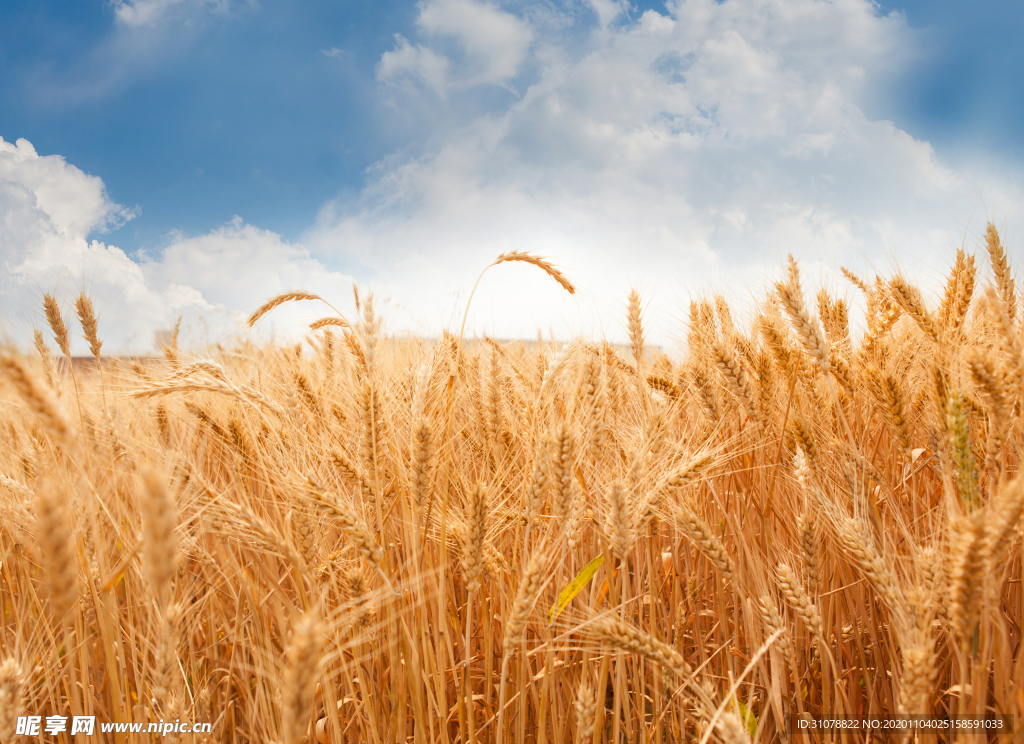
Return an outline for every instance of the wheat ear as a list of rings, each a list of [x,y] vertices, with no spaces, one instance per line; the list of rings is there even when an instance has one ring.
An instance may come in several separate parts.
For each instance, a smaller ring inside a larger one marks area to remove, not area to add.
[[[968,365],[973,379],[988,404],[989,412],[989,429],[986,441],[986,468],[999,468],[1001,461],[1000,455],[1005,435],[1010,424],[1010,408],[1013,394],[1007,390],[1006,377],[1002,370],[997,368],[993,360],[976,348],[968,358]]]
[[[44,428],[59,441],[67,443],[74,437],[74,431],[67,416],[50,388],[40,383],[23,358],[0,349],[0,370],[15,388],[24,402],[35,415]]]
[[[308,569],[307,564],[291,542],[285,539],[278,529],[270,524],[252,511],[248,506],[230,501],[223,501],[219,504],[225,511],[232,515],[259,537],[265,545],[290,562],[299,573],[306,573]]]
[[[53,295],[46,293],[43,298],[44,308],[44,312],[48,323],[53,333],[57,344],[63,354],[70,359],[69,336],[67,327],[64,321],[58,304]]]
[[[986,227],[985,239],[999,293],[1004,303],[1007,314],[1011,319],[1016,319],[1016,300],[1014,282],[1011,276],[1005,252],[997,230],[990,221]]]
[[[364,521],[357,516],[350,508],[344,505],[333,495],[323,490],[317,485],[311,481],[307,483],[306,492],[312,499],[316,506],[334,518],[343,532],[348,535],[357,549],[370,566],[379,572],[384,555],[382,550]]]
[[[596,722],[597,697],[592,684],[585,677],[580,684],[574,706],[576,718],[576,743],[581,744],[588,744],[592,741]]]
[[[679,504],[676,508],[676,514],[677,524],[680,529],[701,551],[722,574],[725,579],[729,580],[733,578],[735,571],[734,564],[725,547],[719,538],[713,534],[710,528],[688,504]]]
[[[997,497],[993,499],[986,521],[989,549],[993,564],[998,565],[1010,548],[1024,512],[1024,479],[1018,478],[1003,487]]]
[[[720,371],[728,389],[739,399],[749,416],[760,426],[760,420],[754,400],[746,375],[732,350],[732,344],[716,339],[710,345],[710,351],[715,365]]]
[[[0,665],[0,742],[14,742],[16,738],[16,729],[19,716],[25,713],[25,681],[24,674],[19,663],[14,658],[7,658]]]
[[[277,307],[288,302],[307,300],[319,300],[323,301],[323,298],[313,293],[301,290],[281,293],[264,302],[256,311],[251,314],[246,323],[250,328],[265,315]]]
[[[613,553],[620,561],[624,559],[632,545],[635,535],[634,515],[626,496],[626,491],[621,481],[616,480],[609,490],[607,499],[608,512],[605,529]]]
[[[813,516],[805,514],[797,518],[797,524],[800,540],[804,571],[808,584],[808,589],[813,597],[820,592],[821,581],[820,570],[820,564],[818,556],[818,542],[816,532],[816,525]]]
[[[722,714],[717,723],[717,729],[719,736],[724,744],[749,744],[750,740],[750,736],[739,715],[731,711]]]
[[[789,281],[776,283],[776,289],[783,308],[789,316],[792,326],[808,354],[815,360],[823,373],[828,374],[831,368],[828,348],[818,324],[812,319],[805,306],[799,280],[799,274],[795,260],[789,255]]]
[[[173,497],[167,487],[165,475],[154,467],[146,466],[140,470],[140,502],[143,519],[143,555],[146,576],[163,606],[169,596],[171,581],[176,571],[175,560],[177,541],[175,534],[177,523],[176,505]]]
[[[606,615],[593,622],[594,633],[600,641],[614,648],[647,658],[681,678],[686,679],[691,678],[692,670],[680,653],[673,647],[653,637],[636,627],[614,616]]]
[[[893,376],[882,372],[873,365],[868,365],[864,371],[868,389],[874,397],[886,421],[896,434],[900,442],[903,454],[909,461],[912,457],[913,443],[911,430],[906,414],[906,407],[904,397],[897,382]]]
[[[486,533],[487,499],[486,488],[480,484],[476,484],[470,500],[469,510],[463,548],[462,563],[467,588],[471,593],[480,590],[483,569],[482,555],[484,539]]]
[[[363,359],[368,373],[372,373],[380,340],[382,324],[381,319],[375,312],[373,292],[369,292],[363,303],[363,320],[359,328],[363,354]]]
[[[635,289],[631,289],[628,298],[628,330],[631,349],[638,371],[641,367],[644,347],[644,337],[641,314],[640,295]]]
[[[338,327],[346,329],[351,329],[351,326],[348,321],[341,317],[324,317],[309,324],[309,328],[313,331],[316,331],[326,327]]]
[[[800,580],[796,573],[787,564],[780,564],[777,569],[777,577],[779,587],[787,601],[792,607],[807,629],[818,638],[824,640],[825,634],[823,623],[818,609],[803,588]]]
[[[30,499],[33,495],[32,489],[16,480],[0,474],[0,484],[14,494],[26,499]]]
[[[966,655],[971,653],[975,630],[979,622],[985,597],[986,572],[990,569],[990,548],[985,529],[985,521],[982,513],[976,513],[959,524],[950,580],[951,600],[950,615],[962,650]]]
[[[183,316],[179,316],[174,326],[167,343],[163,346],[162,350],[166,359],[172,366],[176,366],[178,362],[178,341],[182,319]]]
[[[932,606],[933,599],[924,587],[919,587],[908,592],[908,607],[911,611],[912,618],[901,642],[902,670],[899,686],[900,695],[899,710],[902,714],[928,715],[931,711],[931,701],[937,662],[934,643],[931,638]]]
[[[923,331],[937,344],[940,340],[940,336],[938,326],[924,305],[919,292],[916,288],[910,285],[901,276],[896,276],[891,279],[890,284],[891,295],[896,304],[914,320]]]
[[[553,449],[552,478],[554,491],[552,501],[555,513],[564,522],[569,518],[572,507],[574,484],[575,442],[571,428],[564,420],[560,425],[554,437]]]
[[[86,339],[89,343],[90,351],[97,360],[99,360],[102,343],[98,337],[98,325],[92,301],[83,291],[76,300],[76,310]]]
[[[305,738],[313,709],[313,699],[320,661],[320,649],[323,632],[319,621],[308,613],[296,623],[286,652],[287,662],[282,688],[282,730],[283,744],[296,744]]]
[[[891,568],[877,551],[863,522],[853,518],[849,518],[839,524],[838,529],[839,535],[845,547],[852,555],[879,597],[891,613],[899,613],[903,607],[903,598]]]
[[[251,404],[262,406],[280,415],[284,415],[284,409],[264,395],[250,386],[240,386],[218,380],[206,380],[191,378],[181,381],[176,381],[172,379],[166,382],[155,384],[149,387],[132,391],[128,394],[134,398],[144,398],[159,397],[176,393],[199,392],[210,392],[230,396]]]
[[[654,516],[654,508],[672,491],[684,488],[692,482],[714,462],[713,456],[709,453],[702,453],[695,456],[661,480],[638,500],[634,510],[635,526],[638,533],[643,531]]]
[[[174,703],[175,674],[178,670],[179,664],[177,650],[179,630],[182,608],[174,604],[170,604],[158,614],[156,647],[153,673],[151,681],[151,694],[160,705],[162,714],[167,717]]]
[[[959,332],[967,315],[974,291],[976,273],[975,260],[974,256],[967,256],[963,249],[958,249],[953,269],[949,278],[939,313],[939,322],[943,328],[947,328],[955,333]]]
[[[59,380],[56,373],[53,357],[40,330],[36,329],[34,332],[34,344],[43,366],[45,376],[48,384],[52,388],[60,395],[60,389]]]
[[[962,502],[968,509],[973,509],[979,497],[978,473],[971,443],[967,405],[962,394],[950,390],[945,403],[945,421],[952,458],[954,482]]]
[[[532,556],[528,564],[526,571],[520,580],[515,599],[505,627],[504,638],[504,647],[505,653],[509,653],[516,643],[522,640],[525,634],[528,618],[548,578],[545,574],[548,557],[546,553],[542,551]]]
[[[1007,392],[1011,396],[1020,394],[1024,388],[1024,356],[1016,327],[1007,312],[1003,302],[999,298],[995,289],[990,287],[986,293],[985,299],[990,313],[999,332],[1002,350],[1006,366],[1004,378],[1009,388]]]
[[[576,289],[572,282],[566,277],[564,273],[544,258],[520,251],[513,251],[500,254],[491,265],[497,265],[506,262],[524,262],[535,266],[541,269],[554,279],[557,283],[571,295],[575,294]]]
[[[787,656],[792,648],[786,622],[779,611],[775,601],[770,597],[764,594],[759,601],[759,608],[766,627],[766,634],[771,635],[779,631],[783,631],[776,641],[775,646],[783,656]]]
[[[435,453],[432,428],[425,415],[420,414],[414,422],[412,436],[410,477],[413,500],[418,513],[423,513],[430,503],[432,481]]]
[[[37,536],[43,564],[45,581],[49,589],[51,607],[55,616],[61,620],[65,619],[78,599],[79,591],[75,539],[68,520],[67,505],[54,485],[46,482],[38,492],[35,508],[37,520]]]

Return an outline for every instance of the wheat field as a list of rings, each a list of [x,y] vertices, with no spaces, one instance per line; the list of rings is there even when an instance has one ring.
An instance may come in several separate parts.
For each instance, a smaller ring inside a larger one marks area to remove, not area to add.
[[[244,342],[191,351],[171,339],[158,360],[106,358],[92,302],[83,294],[67,309],[47,294],[34,350],[0,349],[0,742],[18,741],[17,716],[92,715],[104,721],[208,721],[213,732],[152,738],[196,742],[461,742],[789,742],[792,715],[1010,714],[1019,730],[999,741],[1024,741],[1023,481],[1018,481],[1024,396],[1023,315],[1000,236],[991,225],[976,255],[960,250],[937,308],[902,277],[847,278],[868,306],[863,328],[851,330],[844,298],[804,295],[796,263],[769,291],[752,322],[736,324],[721,297],[692,303],[686,357],[674,360],[645,348],[642,298],[633,291],[624,320],[630,348],[581,338],[563,346],[464,339],[453,330],[434,340],[388,339],[372,296],[357,297],[358,316],[344,318],[314,294],[298,291],[270,299],[248,320],[251,327],[284,302],[315,303],[328,314],[310,326],[308,343],[290,346]],[[496,260],[528,262],[573,293],[572,281],[543,258],[512,252]],[[80,328],[96,360],[90,369],[70,365],[69,336]],[[109,741],[149,741],[148,735],[109,734]]]

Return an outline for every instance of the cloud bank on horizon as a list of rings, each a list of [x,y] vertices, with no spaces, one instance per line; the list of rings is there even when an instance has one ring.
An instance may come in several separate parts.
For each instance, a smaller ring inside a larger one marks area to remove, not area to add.
[[[679,338],[689,295],[722,290],[741,299],[760,296],[791,251],[812,278],[832,284],[840,263],[859,270],[891,267],[893,259],[925,279],[947,266],[953,242],[976,240],[989,217],[1008,230],[1011,247],[1021,220],[1022,170],[953,167],[927,142],[915,139],[893,122],[869,118],[864,103],[914,55],[918,38],[899,13],[883,14],[869,0],[680,0],[630,19],[625,2],[590,0],[588,13],[577,4],[425,0],[419,3],[415,38],[398,35],[376,65],[377,90],[398,117],[416,123],[418,137],[371,168],[361,192],[324,203],[315,222],[294,242],[225,214],[225,224],[205,235],[169,235],[165,246],[131,256],[102,240],[104,230],[135,215],[106,196],[101,174],[88,175],[58,155],[38,155],[28,141],[0,142],[0,308],[5,332],[19,338],[37,320],[40,290],[88,291],[96,296],[110,348],[150,349],[154,332],[184,314],[198,336],[214,339],[238,330],[245,313],[269,295],[298,286],[348,302],[353,277],[390,300],[386,311],[391,330],[427,334],[457,323],[476,273],[500,252],[524,248],[553,258],[583,290],[571,299],[530,266],[501,266],[488,274],[474,303],[470,331],[503,337],[589,332],[622,336],[620,316],[630,284],[641,288],[656,341]],[[125,0],[116,4],[120,24],[155,24],[171,11],[222,12],[226,3]],[[290,315],[278,327],[295,333],[299,315]]]

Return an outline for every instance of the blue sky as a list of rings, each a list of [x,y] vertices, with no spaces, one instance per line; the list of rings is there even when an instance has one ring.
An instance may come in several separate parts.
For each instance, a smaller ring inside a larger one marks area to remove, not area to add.
[[[344,188],[359,188],[365,168],[402,142],[401,133],[381,131],[387,124],[374,97],[374,65],[392,42],[392,33],[410,26],[416,8],[410,3],[313,2],[309,3],[268,2],[201,17],[188,29],[184,19],[171,19],[157,31],[153,49],[120,48],[113,7],[103,0],[88,2],[5,3],[0,10],[3,108],[0,112],[0,130],[8,141],[25,136],[42,152],[60,153],[87,172],[101,174],[113,199],[142,206],[141,216],[107,237],[131,248],[158,244],[168,231],[204,232],[236,215],[260,220],[269,228],[293,237],[312,220],[320,203]],[[320,53],[334,47],[352,51],[351,57],[340,60]]]
[[[42,159],[54,155],[102,182],[104,202],[74,237],[122,249],[138,266],[166,317],[181,309],[229,318],[252,302],[240,290],[271,291],[307,277],[336,288],[351,278],[377,285],[393,300],[399,325],[417,330],[447,322],[464,277],[459,274],[429,307],[408,298],[427,261],[457,269],[470,254],[478,267],[495,248],[526,247],[562,256],[595,286],[621,290],[613,275],[635,227],[637,242],[661,241],[623,274],[677,310],[685,299],[670,279],[694,289],[690,271],[658,271],[665,250],[727,276],[732,262],[752,265],[756,245],[770,247],[773,260],[792,248],[835,269],[839,260],[935,247],[938,232],[975,232],[987,214],[1013,225],[1024,149],[1024,88],[1019,82],[1024,11],[1018,3],[935,0],[892,3],[747,0],[623,3],[610,0],[355,2],[348,0],[85,0],[79,3],[38,0],[0,4],[0,136],[9,144],[24,137]],[[50,273],[33,275],[11,232],[6,239],[18,285],[35,291],[53,281],[104,289],[110,254],[95,262],[68,247],[69,269],[53,274],[63,247],[48,247]],[[889,144],[923,168],[920,178],[961,184],[916,199],[889,215],[870,193],[886,176]],[[755,87],[763,60],[779,60],[780,99],[816,113],[834,105],[811,134],[793,120],[768,135],[748,129],[767,111]],[[641,129],[652,136],[697,137],[704,149],[674,142],[684,180],[629,158],[644,141],[629,139]],[[646,51],[629,45],[640,31],[673,41],[636,69],[659,71],[662,88],[638,85],[643,101],[631,98],[629,70]],[[242,261],[295,265],[219,297],[215,275]],[[774,193],[780,180],[794,218],[785,224],[754,214],[758,189]],[[741,36],[762,58],[703,66],[702,61]],[[591,236],[586,210],[605,216],[622,207],[613,224]],[[647,189],[673,197],[657,215],[648,210]],[[574,308],[557,307],[558,326],[579,331]],[[450,236],[430,215],[448,210],[460,223]],[[886,121],[932,154],[882,132]],[[552,102],[567,103],[578,117],[549,116]],[[577,141],[570,130],[573,120],[597,139]],[[586,244],[608,239],[592,265]],[[716,179],[712,195],[695,183],[699,177]],[[480,324],[503,327],[498,308]],[[716,90],[748,90],[738,103]],[[142,325],[128,343],[146,343]],[[880,163],[852,167],[879,152]],[[621,137],[603,140],[602,125]],[[825,236],[825,247],[802,246]],[[688,37],[683,25],[705,29]],[[458,211],[478,198],[478,210]],[[200,260],[217,253],[221,264]],[[669,212],[688,212],[688,223]]]

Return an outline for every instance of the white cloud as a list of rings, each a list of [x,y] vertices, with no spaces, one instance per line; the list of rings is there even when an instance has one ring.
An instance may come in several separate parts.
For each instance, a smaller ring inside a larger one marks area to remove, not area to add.
[[[348,296],[351,289],[352,277],[329,270],[311,256],[306,248],[286,243],[275,233],[244,223],[238,216],[228,223],[204,235],[194,237],[176,236],[158,257],[142,256],[141,267],[148,283],[155,287],[188,286],[209,302],[219,307],[235,310],[254,307],[270,296],[293,288],[302,288],[331,297]]]
[[[446,318],[443,308],[455,306],[446,291],[471,286],[475,273],[499,251],[525,247],[557,256],[594,294],[567,302],[540,277],[527,279],[531,302],[519,299],[520,280],[490,279],[475,327],[503,335],[530,333],[533,328],[612,328],[630,282],[659,297],[651,316],[662,318],[661,334],[671,329],[670,316],[682,317],[686,290],[704,291],[710,281],[741,294],[762,290],[790,251],[815,264],[810,270],[831,274],[844,261],[860,266],[896,254],[905,263],[938,261],[934,251],[983,226],[982,202],[1017,225],[1021,176],[1003,179],[986,172],[953,171],[930,147],[890,122],[870,120],[859,105],[912,55],[916,39],[900,14],[880,15],[876,5],[864,0],[680,0],[668,4],[666,15],[647,10],[639,19],[608,26],[613,8],[588,32],[572,17],[532,25],[532,39],[513,68],[531,70],[523,95],[484,115],[465,116],[456,90],[443,105],[451,112],[427,137],[431,150],[380,162],[360,200],[327,204],[306,240],[323,256],[340,246],[345,257],[359,261],[411,309],[402,320],[412,327]],[[441,30],[440,11],[453,3],[422,3],[420,25],[426,33]],[[416,54],[440,48],[427,34]],[[416,92],[407,90],[409,106],[417,105]]]
[[[333,59],[350,59],[354,58],[354,51],[344,49],[336,47],[332,47],[328,49],[322,49],[321,53],[326,56]]]
[[[417,27],[443,47],[440,51],[421,44],[412,44],[400,34],[395,34],[395,48],[383,54],[377,68],[377,79],[392,86],[410,82],[418,83],[445,99],[450,89],[467,90],[481,86],[506,84],[517,75],[533,40],[533,33],[528,23],[490,3],[473,0],[425,0],[419,4]]]
[[[40,156],[26,139],[12,145],[0,139],[0,302],[1,333],[25,344],[33,327],[42,327],[40,294],[51,290],[63,301],[70,327],[72,299],[83,290],[93,297],[101,314],[100,325],[107,351],[143,351],[153,349],[154,331],[171,326],[181,314],[193,340],[213,340],[239,330],[240,312],[285,289],[302,286],[335,297],[348,294],[351,278],[326,269],[303,248],[286,244],[277,235],[234,220],[202,237],[173,236],[160,254],[144,255],[137,262],[118,248],[90,238],[91,234],[113,222],[131,218],[132,212],[108,199],[100,178],[86,174],[57,155]],[[280,326],[295,332],[297,313],[285,313],[274,320]],[[73,346],[77,354],[85,351],[84,342],[76,337]]]
[[[32,105],[54,111],[66,111],[107,99],[167,70],[168,66],[185,58],[192,52],[195,42],[219,20],[240,15],[241,10],[258,8],[258,0],[109,0],[114,22],[109,30],[88,47],[76,51],[67,64],[39,64],[26,73],[24,91]]]
[[[599,25],[603,28],[616,19],[628,10],[629,6],[628,0],[588,0],[588,3],[598,16]]]
[[[447,58],[421,45],[411,45],[401,34],[395,34],[396,48],[383,54],[377,69],[377,79],[394,86],[409,81],[421,83],[441,97],[446,97],[448,70],[450,63]]]
[[[427,0],[421,4],[417,24],[426,34],[453,37],[465,53],[464,67],[466,75],[460,84],[467,86],[499,84],[515,77],[532,40],[532,31],[526,22],[490,3],[473,0]]]
[[[231,0],[112,0],[116,21],[128,27],[137,27],[157,24],[170,16],[199,11],[204,12],[226,13],[232,5]]]
[[[63,235],[84,233],[110,225],[119,224],[135,215],[135,211],[110,202],[105,193],[101,178],[87,175],[58,156],[40,157],[30,142],[20,138],[14,145],[0,138],[0,182],[20,184],[34,195],[36,207],[47,219],[54,230]]]

